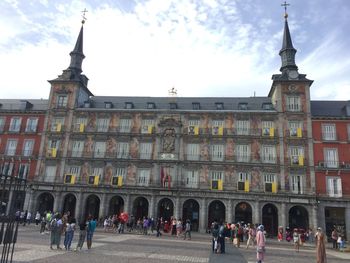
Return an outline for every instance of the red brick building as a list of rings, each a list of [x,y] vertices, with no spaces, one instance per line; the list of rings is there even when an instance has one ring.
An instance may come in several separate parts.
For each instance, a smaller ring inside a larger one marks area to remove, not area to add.
[[[315,174],[316,180],[316,188],[318,203],[318,214],[319,222],[326,230],[329,235],[335,225],[343,233],[349,232],[349,225],[347,225],[346,218],[350,219],[350,209],[349,205],[350,197],[350,101],[311,101],[312,122],[314,145]]]
[[[0,102],[0,171],[2,175],[15,176],[31,181],[34,177],[40,152],[41,138],[44,128],[44,123],[47,106],[47,100],[26,100],[2,99]],[[5,194],[6,203],[12,200],[12,207],[15,209],[23,208],[24,201],[24,193],[18,192],[14,195],[12,190],[10,193],[6,189]],[[2,211],[9,210],[11,206],[3,204]]]

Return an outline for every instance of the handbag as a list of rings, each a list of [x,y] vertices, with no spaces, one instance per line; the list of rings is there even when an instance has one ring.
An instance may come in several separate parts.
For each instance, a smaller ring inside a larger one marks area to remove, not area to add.
[[[238,240],[239,239],[235,238],[233,240],[233,245],[237,245],[238,244]]]
[[[264,253],[265,251],[265,247],[262,247],[258,246],[257,248],[257,252],[260,253]]]

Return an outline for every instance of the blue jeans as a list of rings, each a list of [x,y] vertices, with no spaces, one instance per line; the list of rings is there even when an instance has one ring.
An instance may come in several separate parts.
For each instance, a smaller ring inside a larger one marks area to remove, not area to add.
[[[73,240],[74,231],[69,231],[65,233],[64,245],[66,249],[70,249],[72,240]]]

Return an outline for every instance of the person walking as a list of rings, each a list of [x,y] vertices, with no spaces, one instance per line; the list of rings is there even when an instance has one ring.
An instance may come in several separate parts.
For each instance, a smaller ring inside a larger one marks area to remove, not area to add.
[[[50,249],[53,249],[53,245],[57,245],[57,249],[61,250],[62,249],[60,246],[62,230],[62,222],[60,214],[58,214],[54,216],[55,217],[51,220],[50,225],[51,234],[50,243]]]
[[[295,228],[293,232],[293,239],[294,247],[296,252],[299,252],[300,236],[298,232],[298,229]]]
[[[156,225],[156,233],[157,231],[156,236],[159,237],[163,234],[160,232],[160,231],[162,223],[162,218],[158,218]]]
[[[331,234],[331,237],[333,245],[333,249],[338,249],[337,241],[338,239],[338,234],[336,229],[334,228]]]
[[[254,246],[255,240],[255,235],[256,235],[254,226],[249,224],[248,227],[248,237],[246,247],[247,250],[251,244]]]
[[[327,263],[326,256],[326,251],[325,247],[326,239],[324,232],[323,234],[321,227],[317,228],[317,231],[315,235],[316,243],[316,263]]]
[[[75,218],[69,218],[67,223],[66,224],[65,233],[64,246],[66,250],[70,250],[71,246],[71,243],[73,239],[75,228],[76,222]]]
[[[187,239],[191,240],[191,224],[189,219],[186,220],[185,229],[184,236],[184,240],[186,240],[187,234],[189,238]]]
[[[38,227],[39,221],[40,223],[41,216],[39,212],[40,211],[37,211],[35,217],[35,222]]]
[[[76,249],[74,250],[77,251],[79,247],[79,251],[80,250],[82,249],[86,236],[87,230],[86,232],[87,227],[87,223],[86,220],[82,219],[79,225],[80,234],[79,232],[79,238]]]
[[[220,250],[220,246],[218,241],[219,233],[219,226],[215,220],[212,225],[211,231],[212,235],[212,249],[213,253],[218,253]]]
[[[219,230],[219,234],[218,241],[220,245],[220,253],[224,254],[225,252],[225,227],[222,221],[220,223]]]
[[[96,228],[96,221],[91,217],[93,216],[90,216],[88,221],[87,230],[87,237],[86,235],[87,241],[87,245],[88,249],[91,249],[92,243],[92,239],[94,232]]]
[[[46,223],[46,218],[44,215],[41,220],[40,229],[40,234],[43,234],[41,235],[45,234],[46,227],[47,221]]]
[[[262,225],[260,225],[257,230],[256,240],[257,246],[257,263],[261,263],[264,261],[265,253],[265,241],[266,243],[264,232],[264,226]]]
[[[26,221],[29,226],[31,222],[31,218],[32,216],[30,211],[27,212]]]

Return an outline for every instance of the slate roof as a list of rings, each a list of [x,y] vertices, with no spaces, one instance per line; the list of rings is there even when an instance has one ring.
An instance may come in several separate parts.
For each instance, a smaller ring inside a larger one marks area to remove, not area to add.
[[[343,117],[350,118],[350,100],[348,101],[311,101],[311,113],[312,117]]]
[[[46,111],[48,107],[48,100],[42,99],[22,99],[24,100],[16,99],[0,99],[0,112],[3,111],[16,111],[20,110],[25,111]]]
[[[199,103],[201,112],[207,110],[207,111],[218,110],[217,103],[223,103],[223,111],[228,110],[230,111],[235,110],[240,110],[239,105],[246,104],[247,108],[246,111],[259,111],[263,110],[263,104],[271,104],[271,98],[267,97],[196,97],[134,97],[120,96],[116,97],[104,96],[92,96],[90,100],[92,108],[105,108],[105,103],[108,102],[112,103],[114,109],[125,109],[126,103],[133,103],[133,109],[146,110],[148,103],[154,103],[157,110],[170,110],[170,103],[176,103],[177,107],[177,110],[194,110],[193,103]],[[269,110],[274,112],[274,107]]]

